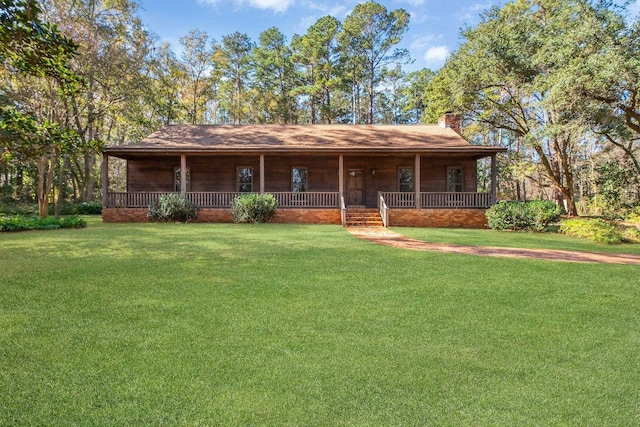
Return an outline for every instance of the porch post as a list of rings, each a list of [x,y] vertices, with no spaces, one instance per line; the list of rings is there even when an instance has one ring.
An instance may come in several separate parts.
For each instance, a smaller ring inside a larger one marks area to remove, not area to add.
[[[342,195],[344,192],[344,157],[341,153],[339,156],[339,167],[338,171],[339,175],[339,195]]]
[[[107,209],[108,205],[108,190],[109,186],[108,179],[108,170],[109,156],[105,153],[103,153],[102,157],[102,171],[101,169],[102,177],[102,207]]]
[[[181,197],[186,197],[187,187],[187,173],[186,154],[181,154],[180,178],[180,191]]]
[[[264,193],[265,191],[265,175],[264,166],[265,168],[264,154],[260,154],[260,193]]]
[[[497,170],[496,159],[496,155],[495,153],[491,155],[491,190],[492,198],[491,203],[494,204],[497,202]]]
[[[421,188],[421,158],[420,154],[416,154],[415,157],[414,180],[415,198],[415,209],[421,209],[421,202],[420,198]]]

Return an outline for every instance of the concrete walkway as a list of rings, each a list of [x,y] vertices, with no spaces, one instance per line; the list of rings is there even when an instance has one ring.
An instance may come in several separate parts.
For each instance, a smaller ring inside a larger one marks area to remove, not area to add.
[[[640,265],[640,255],[616,253],[567,251],[563,250],[529,249],[486,246],[473,246],[439,243],[431,243],[410,238],[381,227],[347,227],[348,231],[357,238],[381,245],[414,250],[443,252],[484,256],[519,258],[530,258],[570,262],[621,264]]]

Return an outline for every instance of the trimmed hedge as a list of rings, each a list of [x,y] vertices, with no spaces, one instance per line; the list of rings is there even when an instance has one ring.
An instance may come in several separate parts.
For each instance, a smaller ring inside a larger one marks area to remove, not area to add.
[[[272,194],[263,194],[249,193],[236,196],[232,203],[232,214],[235,223],[268,223],[275,215],[277,207],[277,201]]]
[[[498,230],[531,231],[535,231],[539,232],[544,231],[548,225],[559,220],[564,211],[561,207],[550,201],[537,200],[535,201],[520,202],[514,201],[501,201],[486,211],[486,217],[490,228]]]

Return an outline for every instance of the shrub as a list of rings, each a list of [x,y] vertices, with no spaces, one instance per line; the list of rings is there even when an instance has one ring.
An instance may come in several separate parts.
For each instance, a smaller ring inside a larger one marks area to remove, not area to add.
[[[34,217],[27,217],[20,215],[15,216],[0,217],[0,231],[7,231],[41,230],[64,228],[80,228],[86,226],[86,222],[81,218],[76,215],[64,218],[48,217],[44,218]]]
[[[102,204],[99,202],[84,202],[73,206],[72,211],[73,214],[82,215],[98,215],[102,213]]]
[[[527,202],[501,201],[487,210],[486,215],[489,227],[493,229],[501,230],[530,231],[544,231],[548,225],[559,220],[564,211],[561,207],[550,201],[537,200]]]
[[[153,221],[162,221],[166,222],[171,221],[177,221],[186,223],[197,217],[199,208],[189,200],[177,194],[166,194],[159,197],[158,201],[154,202],[149,208],[147,215],[148,218]]]
[[[634,207],[627,213],[627,219],[628,221],[636,223],[640,223],[640,205],[638,205]]]
[[[272,194],[260,194],[251,193],[239,195],[235,197],[232,203],[232,212],[233,218],[236,223],[269,223],[274,216],[277,208],[277,201]]]
[[[600,219],[572,218],[561,221],[560,232],[570,236],[585,238],[595,242],[610,244],[619,244],[625,240],[623,234],[615,226]]]

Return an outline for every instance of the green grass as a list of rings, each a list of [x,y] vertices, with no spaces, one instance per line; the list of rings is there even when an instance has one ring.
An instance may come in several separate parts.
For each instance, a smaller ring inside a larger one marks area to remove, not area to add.
[[[401,250],[358,241],[338,226],[170,224],[103,224],[91,219],[86,229],[0,234],[0,425],[382,425],[532,425],[623,426],[640,424],[640,295],[637,266],[573,264],[538,260],[504,259]]]
[[[479,246],[515,247],[524,248],[549,249],[594,252],[606,252],[640,254],[640,244],[629,243],[614,245],[592,242],[586,239],[572,237],[557,233],[541,233],[504,231],[473,229],[447,229],[425,228],[395,227],[393,230],[406,236],[425,241],[436,243],[450,243]]]

